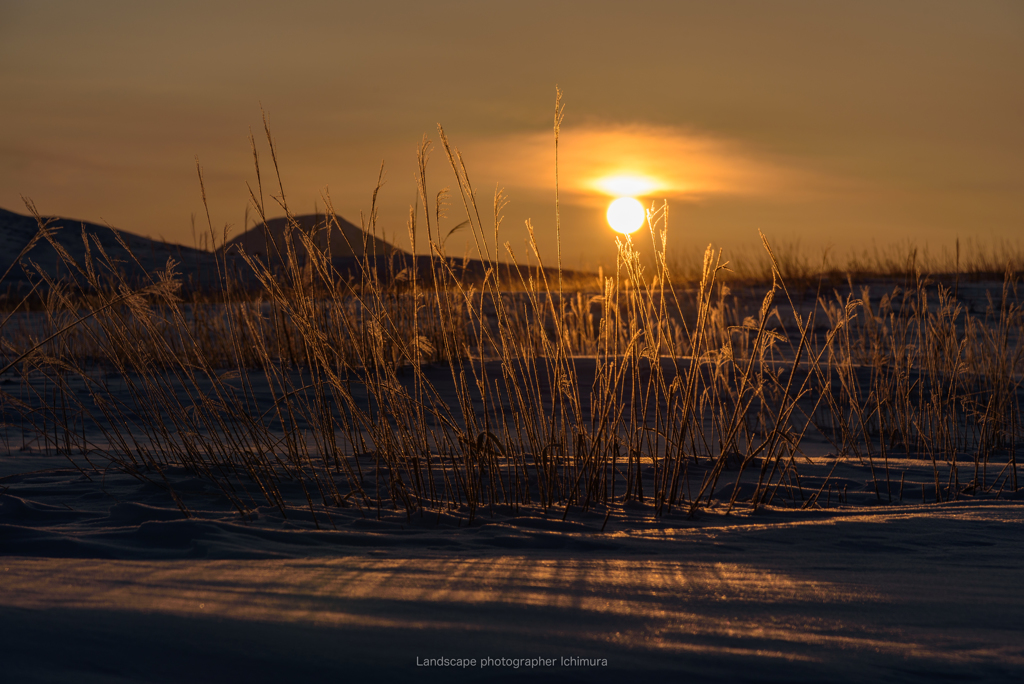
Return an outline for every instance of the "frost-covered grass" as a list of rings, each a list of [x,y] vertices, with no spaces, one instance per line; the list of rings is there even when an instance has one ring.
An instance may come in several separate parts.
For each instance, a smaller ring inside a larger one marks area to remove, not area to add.
[[[696,287],[684,287],[670,268],[668,205],[650,209],[645,248],[655,265],[644,267],[637,242],[622,237],[614,270],[568,286],[557,267],[548,269],[534,243],[528,262],[500,240],[503,195],[497,194],[486,226],[461,157],[438,128],[456,190],[427,193],[428,141],[419,150],[420,207],[410,208],[409,240],[430,250],[428,273],[416,259],[401,273],[377,273],[368,250],[359,280],[337,273],[329,253],[297,222],[279,246],[280,263],[241,253],[259,288],[243,290],[221,257],[221,290],[184,301],[173,263],[142,285],[127,283],[103,249],[86,249],[83,261],[64,253],[71,280],[56,281],[41,272],[45,306],[34,314],[11,313],[4,321],[4,416],[17,441],[35,440],[84,470],[113,468],[161,485],[187,515],[189,510],[165,472],[178,466],[214,484],[241,515],[267,505],[287,510],[286,483],[296,483],[316,521],[345,506],[378,516],[385,508],[414,516],[466,509],[470,519],[497,506],[532,506],[564,515],[642,502],[660,516],[681,512],[691,516],[718,501],[739,512],[773,505],[817,509],[843,500],[839,481],[802,472],[809,457],[828,456],[836,467],[854,463],[869,472],[869,489],[879,504],[897,503],[907,483],[892,458],[920,459],[931,467],[921,496],[932,502],[1017,493],[1024,317],[1013,271],[991,292],[979,283],[933,282],[923,273],[870,285],[788,287],[772,247],[762,239],[773,281],[762,290],[733,291],[719,279],[728,266],[722,254],[706,250]],[[453,193],[460,200],[487,274],[471,283],[459,277],[446,251],[441,216]],[[267,212],[261,181],[252,191],[252,205],[264,222]],[[364,231],[376,235],[375,210],[371,209]],[[320,230],[330,230],[335,214],[329,208]],[[50,230],[40,217],[39,239],[50,240]],[[277,203],[288,210],[281,185]]]
[[[417,658],[579,658],[608,664],[530,669],[535,681],[623,681],[639,672],[713,681],[934,681],[942,676],[1016,682],[1024,662],[1019,636],[1022,516],[1017,457],[1024,367],[1024,317],[1013,267],[999,281],[954,273],[930,279],[919,261],[899,272],[808,273],[790,250],[780,256],[762,239],[763,261],[727,280],[725,255],[707,249],[694,270],[671,259],[668,206],[652,207],[642,242],[621,238],[616,264],[596,275],[571,278],[534,248],[528,259],[501,242],[502,195],[495,196],[486,227],[461,157],[438,130],[456,190],[427,193],[428,142],[419,149],[419,205],[410,210],[409,239],[430,256],[386,273],[366,248],[358,279],[346,274],[293,215],[276,263],[241,253],[250,274],[242,281],[219,251],[219,289],[187,292],[173,262],[142,284],[122,277],[117,258],[88,237],[79,258],[61,249],[38,213],[39,233],[62,256],[67,279],[40,272],[37,292],[0,320],[0,558],[0,657],[14,678],[29,681],[280,681],[298,678],[440,681],[521,681],[525,669],[423,669]],[[445,250],[451,194],[460,199],[486,275],[468,280]],[[260,181],[251,200],[264,224],[268,214]],[[320,230],[330,230],[337,217],[329,208]],[[378,232],[372,209],[363,229]]]

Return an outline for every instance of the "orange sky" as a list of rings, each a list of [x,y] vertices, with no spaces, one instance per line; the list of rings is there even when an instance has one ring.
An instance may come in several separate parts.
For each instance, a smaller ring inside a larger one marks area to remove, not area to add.
[[[522,250],[525,218],[532,218],[545,252],[554,253],[552,114],[555,83],[565,90],[566,113],[560,148],[564,260],[596,266],[612,252],[613,235],[602,219],[609,198],[599,191],[599,177],[626,171],[645,174],[659,182],[648,200],[667,198],[672,208],[669,240],[680,250],[708,244],[756,244],[758,228],[776,240],[840,250],[906,240],[937,246],[960,238],[1016,240],[1024,225],[1024,2],[922,2],[591,2],[352,2],[260,3],[0,2],[0,207],[22,212],[21,194],[49,213],[108,223],[134,232],[191,243],[190,214],[203,215],[194,168],[196,154],[204,166],[213,222],[241,229],[252,170],[247,131],[261,127],[260,103],[270,115],[291,208],[310,213],[326,188],[339,212],[355,223],[368,206],[379,163],[384,159],[388,180],[380,198],[384,233],[407,245],[405,219],[414,194],[415,149],[423,133],[435,138],[438,121],[464,155],[484,210],[488,210],[497,184],[510,196],[502,237]],[[429,177],[432,193],[453,182],[441,150],[434,150]],[[463,220],[455,203],[445,225]]]

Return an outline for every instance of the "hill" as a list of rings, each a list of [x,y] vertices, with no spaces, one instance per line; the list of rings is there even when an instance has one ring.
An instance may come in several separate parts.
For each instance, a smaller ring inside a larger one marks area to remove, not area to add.
[[[151,273],[165,267],[170,257],[180,264],[177,268],[187,286],[201,287],[208,281],[212,283],[211,274],[216,274],[215,254],[207,251],[147,238],[125,231],[84,221],[59,217],[45,217],[56,230],[52,240],[78,263],[82,263],[88,250],[95,255],[100,249],[108,255],[117,268],[132,281],[142,281]],[[40,278],[39,270],[53,277],[69,276],[67,268],[54,246],[45,240],[40,240],[19,263],[13,263],[38,230],[36,218],[0,209],[0,276],[7,273],[0,282],[0,289],[11,295],[28,292]]]
[[[242,251],[265,262],[276,272],[283,274],[285,269],[281,253],[290,238],[300,264],[306,263],[306,249],[285,217],[270,219],[231,239],[215,252],[151,239],[130,232],[79,220],[60,217],[44,217],[56,229],[52,240],[80,265],[89,251],[96,257],[100,250],[108,255],[115,268],[132,282],[144,283],[150,274],[165,267],[169,258],[173,258],[186,290],[206,290],[220,288],[218,260],[225,264],[233,280],[244,288],[259,288],[258,282],[241,256]],[[294,216],[292,225],[309,235],[318,249],[329,250],[333,267],[342,278],[359,278],[367,265],[385,280],[415,267],[424,283],[433,281],[433,270],[442,268],[440,262],[424,255],[414,256],[382,239],[367,234],[360,228],[340,217],[328,228],[325,215]],[[39,229],[34,217],[0,209],[0,294],[12,299],[29,292],[40,279],[39,271],[55,278],[73,277],[54,246],[42,239],[16,264],[16,259]],[[477,259],[449,258],[444,268],[466,281],[481,281],[488,265]],[[510,264],[500,264],[499,274],[504,282],[519,283],[520,275]],[[585,274],[563,268],[563,277],[578,277]],[[548,276],[555,277],[557,269],[547,268]]]
[[[290,224],[285,217],[270,219],[264,224],[259,224],[228,241],[221,249],[228,255],[235,253],[242,249],[249,255],[277,260],[281,258],[288,234],[297,225],[299,229],[309,235],[318,249],[325,250],[334,258],[362,257],[366,254],[384,256],[404,252],[382,239],[369,235],[360,228],[340,217],[336,217],[328,222],[326,216],[318,214],[295,216]],[[297,256],[303,260],[306,255],[306,248],[300,239],[294,239],[293,243]]]

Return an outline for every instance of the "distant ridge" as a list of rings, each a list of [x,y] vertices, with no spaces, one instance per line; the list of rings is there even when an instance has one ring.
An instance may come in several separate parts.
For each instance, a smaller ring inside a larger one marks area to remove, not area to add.
[[[216,276],[216,256],[211,252],[143,237],[129,232],[78,220],[59,217],[43,217],[52,220],[51,225],[57,229],[53,238],[80,265],[86,254],[83,233],[93,236],[90,248],[95,255],[96,251],[95,240],[117,265],[118,269],[132,281],[141,282],[150,274],[165,267],[170,257],[179,263],[176,270],[183,276],[186,286],[199,287],[212,283]],[[38,230],[37,219],[0,208],[0,276],[7,272],[7,276],[0,281],[0,292],[27,292],[40,278],[32,264],[51,276],[60,277],[69,275],[66,267],[55,249],[45,240],[39,241],[18,265],[13,262]],[[131,254],[118,242],[118,237],[126,244]]]
[[[260,287],[259,280],[241,257],[242,251],[266,264],[277,277],[283,276],[287,268],[278,251],[284,247],[290,221],[283,217],[268,220],[229,240],[215,252],[154,240],[125,231],[83,221],[59,217],[43,217],[56,229],[53,239],[80,265],[87,254],[82,234],[90,235],[92,255],[97,256],[96,241],[116,265],[116,269],[132,283],[144,284],[155,271],[164,269],[169,258],[173,258],[186,291],[221,289],[219,264],[226,266],[233,282],[245,289]],[[367,266],[385,281],[393,277],[405,277],[414,268],[423,283],[433,282],[435,270],[445,270],[465,281],[482,281],[490,265],[480,260],[449,257],[442,262],[424,255],[414,256],[384,240],[368,234],[339,216],[327,231],[325,215],[310,214],[290,219],[303,231],[310,235],[318,249],[329,249],[333,268],[343,278],[360,278]],[[0,208],[0,276],[11,269],[0,281],[0,297],[16,298],[29,292],[41,280],[36,268],[54,278],[81,277],[69,271],[55,249],[45,240],[38,242],[18,265],[13,262],[39,229],[35,218]],[[523,276],[536,275],[536,267],[516,268],[507,263],[500,263],[497,275],[505,282],[518,283]],[[301,266],[306,263],[306,249],[294,233],[291,239]],[[574,277],[584,274],[563,268],[563,276]],[[548,267],[543,270],[551,277],[557,276],[557,269]],[[124,249],[118,238],[129,248]]]
[[[367,268],[375,272],[376,278],[387,281],[394,277],[405,278],[415,269],[422,283],[433,283],[435,272],[445,270],[464,282],[481,282],[491,265],[479,259],[449,256],[444,259],[446,266],[441,266],[441,260],[425,255],[414,255],[366,232],[340,217],[328,218],[321,213],[294,217],[270,219],[229,240],[222,248],[229,271],[235,280],[247,287],[256,285],[256,280],[241,257],[242,249],[249,256],[260,260],[279,276],[284,273],[284,259],[280,251],[284,250],[289,235],[300,267],[306,264],[307,252],[295,228],[309,234],[317,248],[328,252],[335,273],[345,279],[359,279]],[[518,283],[523,275],[537,275],[536,267],[524,267],[517,271],[510,263],[499,263],[497,276],[507,283]],[[563,268],[563,277],[579,277],[581,272]],[[544,269],[549,278],[557,277],[557,269],[549,267]]]
[[[329,222],[325,215],[312,214],[294,217],[290,220],[283,217],[268,220],[265,224],[261,223],[228,241],[222,248],[227,255],[238,253],[241,247],[249,256],[265,257],[273,261],[283,258],[277,251],[284,249],[286,234],[297,225],[299,229],[310,235],[319,250],[328,250],[332,258],[346,258],[370,256],[386,257],[406,252],[385,241],[368,234],[360,228],[340,217],[332,217]],[[307,251],[301,240],[296,235],[292,241],[298,257],[304,259]]]
[[[45,216],[56,230],[53,239],[80,265],[86,254],[83,233],[93,236],[90,250],[96,255],[95,240],[115,262],[119,271],[133,282],[141,282],[155,271],[165,268],[168,258],[173,258],[186,289],[204,289],[219,286],[217,260],[226,256],[235,276],[246,284],[256,284],[240,257],[240,248],[251,255],[273,263],[281,260],[274,245],[283,248],[289,224],[285,217],[270,219],[231,239],[215,252],[151,239],[126,231],[75,219]],[[51,277],[66,277],[70,274],[56,250],[45,240],[39,241],[18,265],[13,262],[39,229],[35,218],[0,208],[0,276],[9,272],[0,282],[0,294],[27,293],[40,278],[35,266]],[[293,219],[300,229],[312,235],[315,244],[322,250],[328,248],[337,263],[356,262],[365,255],[382,259],[408,254],[383,240],[371,236],[339,216],[328,232],[323,215],[303,215]],[[301,241],[296,237],[293,241],[299,260],[305,262],[306,251]],[[119,242],[118,237],[127,246],[130,253]]]

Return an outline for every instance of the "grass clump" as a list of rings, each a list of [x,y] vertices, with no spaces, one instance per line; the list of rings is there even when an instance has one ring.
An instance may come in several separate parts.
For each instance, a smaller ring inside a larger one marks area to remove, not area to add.
[[[571,281],[558,263],[546,269],[529,224],[531,255],[518,255],[500,238],[504,194],[496,193],[485,224],[463,158],[438,127],[441,145],[483,272],[469,280],[446,251],[439,217],[450,196],[426,191],[431,142],[418,147],[418,204],[410,209],[408,227],[411,245],[425,244],[429,255],[383,274],[371,249],[377,234],[376,192],[367,218],[357,277],[342,271],[317,232],[341,226],[327,196],[324,223],[305,228],[288,210],[271,135],[266,133],[280,195],[275,198],[289,223],[274,261],[240,251],[253,290],[242,287],[223,252],[219,255],[219,291],[185,295],[173,261],[143,284],[127,282],[112,259],[87,236],[84,263],[63,254],[80,287],[39,272],[42,311],[7,316],[2,331],[5,417],[86,472],[113,467],[164,487],[187,513],[167,471],[180,467],[213,483],[243,516],[262,504],[290,510],[284,483],[297,484],[317,525],[330,524],[332,508],[355,506],[370,515],[387,507],[415,515],[462,509],[471,520],[485,510],[531,506],[568,515],[571,508],[607,510],[636,501],[663,515],[715,506],[752,511],[768,505],[829,506],[834,482],[800,476],[811,444],[824,445],[834,464],[857,461],[869,469],[877,502],[892,503],[903,497],[890,461],[897,455],[930,462],[932,501],[1018,488],[1016,456],[1024,365],[1024,319],[1014,269],[1006,269],[1001,290],[979,311],[965,304],[959,286],[930,281],[916,260],[880,298],[848,277],[845,291],[762,238],[763,258],[751,273],[769,282],[754,300],[736,297],[723,254],[707,248],[697,269],[677,273],[669,251],[669,206],[653,206],[647,216],[652,259],[645,261],[630,237],[620,238],[614,271]],[[252,140],[257,182],[250,195],[259,222],[269,222],[257,145]],[[39,222],[38,240],[54,241],[48,223],[31,207]]]

